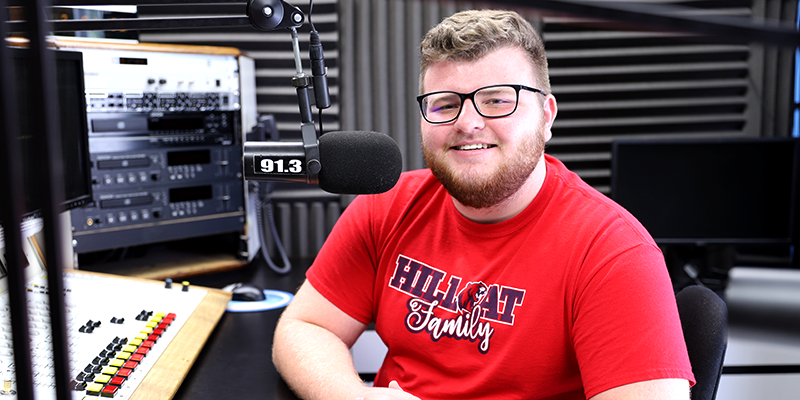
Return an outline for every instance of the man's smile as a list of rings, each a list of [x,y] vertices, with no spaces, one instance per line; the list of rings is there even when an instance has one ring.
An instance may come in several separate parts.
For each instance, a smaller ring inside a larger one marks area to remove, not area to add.
[[[452,149],[456,150],[469,151],[473,150],[490,149],[488,148],[496,147],[496,145],[490,144],[479,143],[477,144],[471,144],[465,145],[453,146]]]

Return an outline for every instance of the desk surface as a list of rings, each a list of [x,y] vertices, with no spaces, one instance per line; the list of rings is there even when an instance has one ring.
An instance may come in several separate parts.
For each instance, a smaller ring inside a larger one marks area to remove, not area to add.
[[[272,338],[276,323],[283,309],[245,313],[236,313],[226,312],[221,318],[173,399],[198,400],[228,398],[255,399],[297,399],[278,374],[271,360]],[[291,272],[286,275],[279,275],[272,271],[258,256],[250,265],[237,270],[195,277],[189,281],[194,285],[217,288],[238,282],[248,282],[256,284],[264,288],[294,293],[303,281],[305,271],[312,260],[296,260]]]

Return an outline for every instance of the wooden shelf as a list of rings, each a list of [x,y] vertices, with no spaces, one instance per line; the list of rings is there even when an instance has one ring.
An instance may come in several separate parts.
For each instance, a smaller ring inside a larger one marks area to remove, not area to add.
[[[203,253],[172,249],[158,249],[149,253],[144,257],[87,266],[86,268],[78,267],[83,270],[105,273],[129,277],[162,280],[169,278],[173,280],[236,269],[246,266],[248,261],[239,259],[232,254],[220,253]]]

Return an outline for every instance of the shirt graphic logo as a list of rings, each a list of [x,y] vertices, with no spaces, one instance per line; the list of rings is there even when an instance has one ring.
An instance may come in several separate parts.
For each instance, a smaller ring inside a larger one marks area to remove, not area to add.
[[[393,275],[388,286],[410,296],[407,306],[408,313],[405,319],[406,328],[413,333],[427,332],[433,341],[437,341],[443,337],[479,341],[479,352],[488,353],[491,337],[494,332],[491,322],[514,326],[515,309],[523,304],[525,290],[481,282],[471,282],[461,285],[463,278],[453,275],[448,276],[445,272],[400,255]],[[434,314],[439,309],[438,315]]]
[[[482,282],[470,282],[458,295],[458,305],[460,313],[470,314],[475,307],[479,306],[480,302],[486,294],[488,290],[487,285]]]

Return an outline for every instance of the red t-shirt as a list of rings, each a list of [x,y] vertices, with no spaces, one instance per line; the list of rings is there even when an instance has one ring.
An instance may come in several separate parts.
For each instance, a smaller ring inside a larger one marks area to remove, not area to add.
[[[670,280],[661,252],[643,227],[625,210],[581,180],[556,159],[546,155],[547,175],[540,193],[520,215],[497,224],[475,224],[458,213],[449,194],[427,169],[404,173],[395,188],[381,195],[358,196],[342,215],[307,274],[310,283],[327,299],[361,323],[375,323],[376,331],[388,347],[388,354],[375,380],[378,387],[396,379],[404,390],[424,399],[585,399],[614,387],[640,381],[667,378],[693,379]]]

